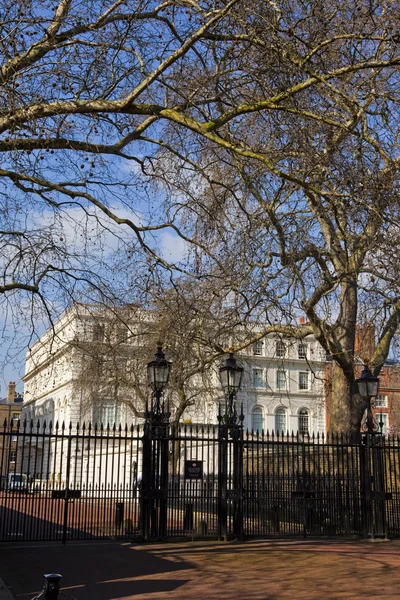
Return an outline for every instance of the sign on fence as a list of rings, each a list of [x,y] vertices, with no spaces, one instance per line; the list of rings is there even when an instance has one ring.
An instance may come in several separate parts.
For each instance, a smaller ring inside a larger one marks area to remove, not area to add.
[[[185,479],[203,479],[203,461],[187,460],[185,462],[185,469],[184,473]]]

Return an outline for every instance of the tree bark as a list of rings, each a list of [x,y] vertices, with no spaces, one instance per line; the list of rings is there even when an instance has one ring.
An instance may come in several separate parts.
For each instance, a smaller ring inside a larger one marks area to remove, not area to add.
[[[360,397],[355,379],[354,351],[357,322],[358,296],[358,289],[356,277],[347,276],[341,284],[340,307],[340,313],[335,328],[335,336],[340,349],[336,356],[333,356],[331,403],[330,412],[332,433],[348,434],[352,436],[359,434],[362,419],[366,406],[365,401]]]
[[[334,361],[332,368],[332,390],[330,407],[327,408],[330,411],[331,433],[340,434],[348,434],[351,436],[357,436],[360,431],[360,427],[363,415],[366,408],[365,400],[360,397],[355,380],[353,372],[345,373],[341,367]]]

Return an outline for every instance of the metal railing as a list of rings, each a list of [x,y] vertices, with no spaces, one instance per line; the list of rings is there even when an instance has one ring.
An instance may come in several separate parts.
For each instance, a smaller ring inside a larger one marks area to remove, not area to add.
[[[229,539],[246,537],[355,535],[367,537],[400,537],[400,442],[397,437],[365,436],[353,441],[343,436],[281,436],[244,432],[239,424],[233,429],[222,422],[217,426],[170,425],[167,419],[161,425],[147,424],[143,427],[63,426],[43,423],[5,424],[0,433],[0,541],[66,540],[113,538],[149,540],[188,537]]]

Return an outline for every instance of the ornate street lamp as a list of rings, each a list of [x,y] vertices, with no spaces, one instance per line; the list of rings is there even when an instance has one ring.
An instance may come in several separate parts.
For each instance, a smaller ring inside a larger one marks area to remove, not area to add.
[[[235,398],[240,387],[244,369],[238,365],[234,356],[231,352],[228,358],[220,365],[219,372],[221,384],[229,402],[227,406],[226,415],[227,422],[232,424],[236,422],[236,412],[234,404]]]
[[[153,391],[153,394],[157,404],[151,408],[158,414],[160,411],[160,400],[163,392],[168,383],[172,364],[171,362],[165,359],[165,354],[163,353],[161,344],[159,344],[153,361],[147,363],[147,376],[149,385]]]
[[[367,401],[367,411],[365,427],[365,433],[372,435],[376,433],[376,429],[371,407],[371,397],[377,397],[379,385],[379,378],[374,376],[368,366],[364,365],[363,371],[358,379],[356,379],[360,396]]]

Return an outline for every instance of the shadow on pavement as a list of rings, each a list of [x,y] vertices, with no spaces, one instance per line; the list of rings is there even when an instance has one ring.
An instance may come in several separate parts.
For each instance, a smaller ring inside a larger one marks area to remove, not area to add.
[[[186,583],[185,579],[171,579],[171,573],[192,568],[192,565],[184,560],[170,560],[152,554],[150,550],[138,549],[129,544],[111,543],[76,543],[65,546],[55,545],[16,545],[0,548],[0,574],[16,599],[29,600],[42,589],[44,573],[57,572],[62,574],[61,589],[78,600],[107,600],[120,598],[135,597],[135,595],[166,591],[170,592]],[[146,581],[146,576],[165,574],[165,580],[161,577]]]

